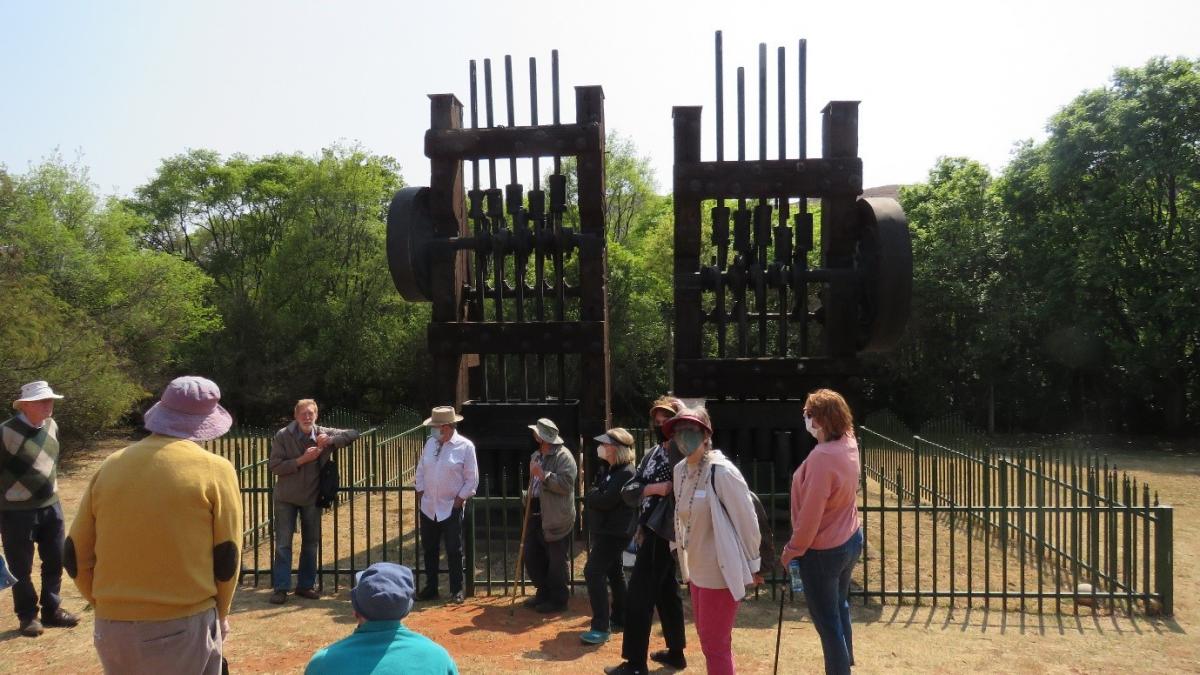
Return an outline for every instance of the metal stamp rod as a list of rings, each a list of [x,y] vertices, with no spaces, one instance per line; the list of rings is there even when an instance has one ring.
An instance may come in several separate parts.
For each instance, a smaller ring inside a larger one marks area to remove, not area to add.
[[[789,196],[785,194],[777,199],[776,208],[779,216],[775,236],[775,263],[778,267],[779,282],[778,313],[780,318],[779,329],[778,355],[784,357],[788,356],[788,320],[787,316],[788,298],[787,267],[790,261],[791,238],[789,208]],[[779,46],[777,50],[778,160],[786,159],[786,58],[785,47]]]
[[[480,188],[479,165],[478,159],[472,159],[472,189],[470,195],[471,204],[470,213],[475,236],[480,238],[487,230],[487,222],[483,212],[483,194]],[[476,295],[475,304],[477,315],[470,318],[477,321],[483,321],[486,313],[486,280],[487,256],[477,249],[472,256]],[[477,63],[473,58],[470,62],[470,122],[473,129],[478,129],[478,84]],[[479,354],[480,363],[481,399],[487,401],[489,396],[487,355]]]
[[[722,32],[718,30],[715,34],[715,79],[716,95],[715,99],[716,151],[716,161],[724,161],[724,126],[723,77],[723,55]]]
[[[501,235],[503,216],[502,196],[497,188],[495,158],[489,158],[488,216],[492,221],[493,242],[492,253],[493,257],[494,309],[494,320],[501,323],[504,319],[503,303],[504,293],[504,264],[502,247],[498,239]],[[491,59],[484,59],[485,109],[487,128],[494,128],[494,111],[492,87]],[[507,389],[505,357],[501,355],[497,357],[501,388],[501,400],[507,400]]]
[[[510,182],[507,188],[507,208],[512,218],[514,237],[523,237],[523,227],[525,215],[522,211],[523,199],[522,187],[517,182],[517,159],[510,156],[509,163]],[[517,254],[514,258],[515,315],[517,322],[524,322],[524,287],[526,256]],[[512,55],[505,55],[505,78],[507,123],[509,128],[515,127],[515,107],[512,62]],[[528,400],[528,377],[526,357],[523,353],[517,358],[521,382],[521,400]],[[517,250],[521,250],[523,243],[514,240]]]
[[[556,317],[561,322],[565,314],[565,276],[563,272],[563,261],[560,247],[555,246],[554,262],[556,273],[557,300]],[[551,51],[552,109],[553,124],[557,126],[560,122],[559,56],[557,49]],[[551,183],[551,216],[553,231],[556,238],[562,236],[562,216],[563,210],[561,206],[556,211],[554,194],[556,185]],[[557,354],[559,400],[565,400],[566,396],[565,354]],[[556,155],[553,159],[554,175],[561,181],[561,157]]]
[[[759,314],[758,329],[758,354],[766,357],[767,333],[766,310],[767,298],[765,284],[766,280],[767,250],[769,242],[769,222],[763,224],[764,216],[769,221],[769,207],[761,197],[755,211],[755,226],[754,230],[755,250],[755,259],[754,264],[757,270],[755,278],[755,304]],[[767,140],[767,45],[760,42],[758,51],[759,155],[759,161],[766,161]]]
[[[798,43],[798,71],[799,155],[801,160],[807,159],[807,58],[807,39],[800,39]],[[804,228],[804,232],[796,231],[796,257],[794,265],[798,265],[801,272],[807,269],[808,252],[812,247],[812,224],[808,209],[807,195],[801,194],[799,201],[799,212],[795,220],[798,228]],[[798,283],[794,289],[799,323],[799,347],[798,356],[803,357],[807,354],[808,329],[807,284],[802,275],[797,277]]]
[[[512,64],[511,55],[505,55],[505,75],[506,97],[507,124],[509,128],[515,127],[515,109],[513,79]],[[516,183],[517,165],[517,161],[515,157],[510,157],[509,161],[510,171],[510,183]]]
[[[533,248],[535,252],[535,298],[534,302],[535,320],[540,322],[545,320],[544,305],[544,272],[545,258],[540,243],[540,237],[545,224],[545,198],[540,171],[540,157],[532,157],[533,188],[529,194],[529,207],[534,224],[533,233]],[[529,63],[531,126],[538,126],[538,95],[536,58],[530,56]],[[538,354],[538,364],[537,379],[540,384],[541,399],[545,400],[548,395],[548,387],[546,359],[544,354]]]

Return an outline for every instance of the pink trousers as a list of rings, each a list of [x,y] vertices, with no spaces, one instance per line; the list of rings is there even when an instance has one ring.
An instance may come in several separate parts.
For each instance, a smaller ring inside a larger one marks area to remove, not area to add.
[[[736,672],[732,651],[732,631],[739,603],[733,597],[727,588],[713,589],[699,587],[689,583],[695,624],[707,665],[707,674],[712,675],[732,675]]]

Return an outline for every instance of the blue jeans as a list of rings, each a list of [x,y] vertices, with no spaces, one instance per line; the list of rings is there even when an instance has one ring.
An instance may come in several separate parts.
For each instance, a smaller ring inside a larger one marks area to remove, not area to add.
[[[301,541],[297,589],[311,589],[315,586],[319,541],[320,543],[321,508],[315,505],[302,506],[276,501],[274,507],[276,541],[272,570],[272,584],[275,591],[291,591],[292,542],[295,532],[297,514],[300,519]]]
[[[800,558],[800,573],[811,618],[821,640],[827,675],[844,675],[850,673],[850,668],[854,663],[851,625],[848,596],[852,571],[861,554],[863,543],[862,532],[860,528],[842,545],[831,549],[815,550],[811,549]]]

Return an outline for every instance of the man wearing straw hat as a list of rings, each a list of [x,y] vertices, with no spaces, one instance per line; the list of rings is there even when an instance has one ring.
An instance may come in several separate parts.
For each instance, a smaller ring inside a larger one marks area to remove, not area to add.
[[[577,474],[577,464],[570,451],[566,449],[556,423],[543,417],[530,427],[539,448],[530,461],[531,480],[528,531],[523,556],[527,572],[536,589],[535,595],[524,603],[541,613],[556,613],[566,609],[568,597],[568,564],[570,537],[575,518],[575,494]]]
[[[438,565],[439,543],[444,541],[448,568],[449,588],[453,602],[464,602],[463,579],[463,546],[462,527],[464,503],[476,493],[479,477],[475,446],[471,441],[457,432],[456,425],[464,419],[450,406],[434,407],[430,417],[422,423],[432,431],[424,446],[416,469],[414,484],[420,507],[420,529],[427,582],[417,598],[424,601],[438,597]]]
[[[46,381],[36,381],[23,385],[20,397],[12,403],[18,414],[0,424],[0,530],[4,553],[18,582],[13,586],[13,602],[23,636],[36,637],[43,633],[43,626],[74,627],[79,619],[61,608],[60,590],[63,565],[64,521],[56,485],[59,445],[57,439],[58,426],[52,417],[55,400],[64,398],[53,391]],[[38,618],[39,598],[32,581],[33,557],[35,544],[41,559],[41,619]]]
[[[185,376],[171,381],[158,402],[144,414],[144,426],[151,435],[107,457],[86,487],[65,545],[65,567],[83,596],[95,610],[94,644],[105,672],[126,674],[195,673],[214,675],[221,672],[223,642],[229,631],[228,617],[237,581],[243,532],[241,496],[233,464],[198,444],[224,435],[233,423],[230,414],[219,405],[220,391],[215,383],[203,377]]]
[[[301,546],[295,596],[316,600],[320,597],[316,588],[319,545],[321,540],[321,509],[317,504],[321,468],[329,461],[334,450],[349,445],[359,437],[359,431],[317,426],[318,406],[314,399],[300,399],[294,407],[294,421],[278,431],[273,438],[268,466],[276,481],[273,490],[275,533],[275,547],[272,565],[272,582],[274,591],[268,601],[274,604],[284,604],[291,586],[292,548],[297,516],[300,520]]]

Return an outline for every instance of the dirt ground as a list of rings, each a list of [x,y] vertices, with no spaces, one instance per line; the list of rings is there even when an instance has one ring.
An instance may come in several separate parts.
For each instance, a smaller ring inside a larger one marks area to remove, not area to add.
[[[1139,452],[1110,440],[1110,458],[1157,489],[1162,503],[1175,506],[1175,614],[1173,618],[1037,614],[909,605],[854,606],[856,673],[1057,673],[1200,672],[1200,649],[1198,611],[1200,527],[1200,456],[1194,444],[1159,443]],[[506,597],[479,598],[461,606],[437,604],[419,606],[404,623],[447,647],[463,673],[600,673],[603,666],[620,662],[620,637],[598,647],[581,645],[577,636],[587,628],[589,610],[583,589],[578,589],[567,614],[548,618],[518,607],[512,614]],[[300,673],[313,651],[348,634],[354,628],[346,589],[314,601],[293,598],[283,607],[267,604],[268,587],[244,587],[237,595],[226,653],[234,673]],[[20,637],[13,614],[0,612],[0,673],[96,673],[100,668],[91,643],[92,616],[68,578],[63,580],[64,605],[84,618],[75,630],[51,629],[37,640]],[[733,643],[740,673],[770,673],[774,654],[778,604],[765,597],[742,604]],[[801,603],[785,607],[779,672],[791,673],[822,672],[819,641]],[[110,443],[76,456],[60,474],[60,490],[68,520],[72,519],[83,487],[100,460],[121,443]],[[690,671],[700,672],[704,661],[690,620],[688,630]],[[663,646],[656,631],[650,649]],[[4,597],[0,611],[10,606]]]

